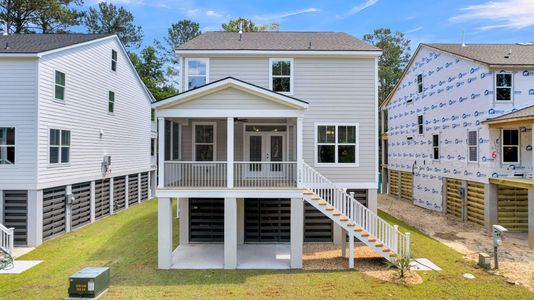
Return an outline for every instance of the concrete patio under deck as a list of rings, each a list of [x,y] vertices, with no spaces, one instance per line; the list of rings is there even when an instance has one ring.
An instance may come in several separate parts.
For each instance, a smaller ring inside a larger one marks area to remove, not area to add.
[[[290,269],[290,244],[244,244],[237,247],[237,269]],[[220,269],[224,268],[224,244],[189,244],[177,246],[172,255],[172,264],[171,269]]]

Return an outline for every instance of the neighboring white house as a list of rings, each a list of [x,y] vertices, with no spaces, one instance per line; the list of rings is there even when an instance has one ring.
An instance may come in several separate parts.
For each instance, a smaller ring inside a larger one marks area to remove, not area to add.
[[[15,243],[19,245],[37,246],[44,241],[149,198],[152,194],[151,183],[155,183],[155,163],[151,163],[151,138],[157,138],[156,126],[151,124],[151,107],[152,97],[138,76],[118,38],[114,35],[66,34],[16,34],[0,36],[0,223],[15,228]]]
[[[351,250],[357,238],[391,261],[397,254],[406,256],[407,244],[405,235],[376,216],[378,178],[377,103],[377,60],[382,51],[345,33],[327,32],[206,32],[176,49],[180,62],[184,91],[178,95],[153,103],[159,123],[158,240],[159,268],[301,268],[303,242],[333,242],[345,245],[347,233]],[[180,246],[173,249],[171,198],[179,198]],[[349,266],[353,267],[353,251],[349,252]]]
[[[447,212],[462,221],[482,225],[490,229],[493,224],[500,224],[512,231],[529,232],[529,242],[534,247],[534,194],[532,141],[534,118],[534,44],[421,44],[418,48],[400,80],[382,106],[386,131],[382,134],[384,190],[428,209]]]

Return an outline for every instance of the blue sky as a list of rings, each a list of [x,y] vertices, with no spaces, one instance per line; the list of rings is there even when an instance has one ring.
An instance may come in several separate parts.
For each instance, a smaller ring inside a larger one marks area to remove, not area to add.
[[[403,0],[364,0],[342,1],[327,0],[263,1],[255,0],[239,1],[205,0],[200,1],[190,0],[114,0],[108,1],[126,7],[134,14],[137,24],[142,26],[145,34],[144,44],[149,44],[155,39],[162,39],[171,23],[187,18],[200,23],[202,31],[220,30],[220,25],[230,19],[242,16],[249,18],[260,24],[278,22],[282,31],[343,31],[360,38],[366,33],[372,32],[373,28],[388,27],[395,31],[403,31],[412,42],[412,51],[421,42],[441,42],[460,43],[463,30],[466,43],[509,43],[534,41],[534,0]],[[85,6],[97,5],[98,0],[86,0]]]

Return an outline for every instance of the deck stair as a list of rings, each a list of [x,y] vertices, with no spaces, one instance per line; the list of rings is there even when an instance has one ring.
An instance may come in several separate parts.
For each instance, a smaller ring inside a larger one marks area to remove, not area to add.
[[[332,182],[307,164],[303,163],[302,170],[299,177],[299,181],[304,189],[303,194],[304,200],[308,202],[343,228],[349,234],[349,267],[354,268],[354,238],[358,239],[389,261],[394,261],[398,256],[405,257],[410,257],[410,234],[400,232],[397,225],[392,225],[380,217],[374,212],[368,209],[354,198],[354,196],[339,188]]]

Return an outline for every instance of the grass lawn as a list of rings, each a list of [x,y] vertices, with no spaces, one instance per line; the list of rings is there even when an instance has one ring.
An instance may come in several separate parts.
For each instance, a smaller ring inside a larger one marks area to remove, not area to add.
[[[427,257],[445,270],[438,272],[420,272],[425,283],[419,285],[409,286],[383,282],[355,271],[264,271],[242,270],[237,271],[207,270],[184,271],[180,270],[157,270],[157,201],[151,200],[69,234],[47,242],[20,259],[45,260],[42,264],[19,275],[0,275],[0,299],[58,299],[66,296],[69,275],[85,266],[109,266],[111,270],[111,287],[105,298],[139,298],[148,299],[171,298],[303,298],[327,298],[348,299],[352,298],[431,299],[533,299],[534,295],[521,287],[508,285],[502,277],[493,276],[474,268],[474,263],[466,260],[458,253],[451,249],[384,214],[385,218],[412,232],[412,257]],[[475,281],[463,278],[463,273],[473,273],[476,277]]]

